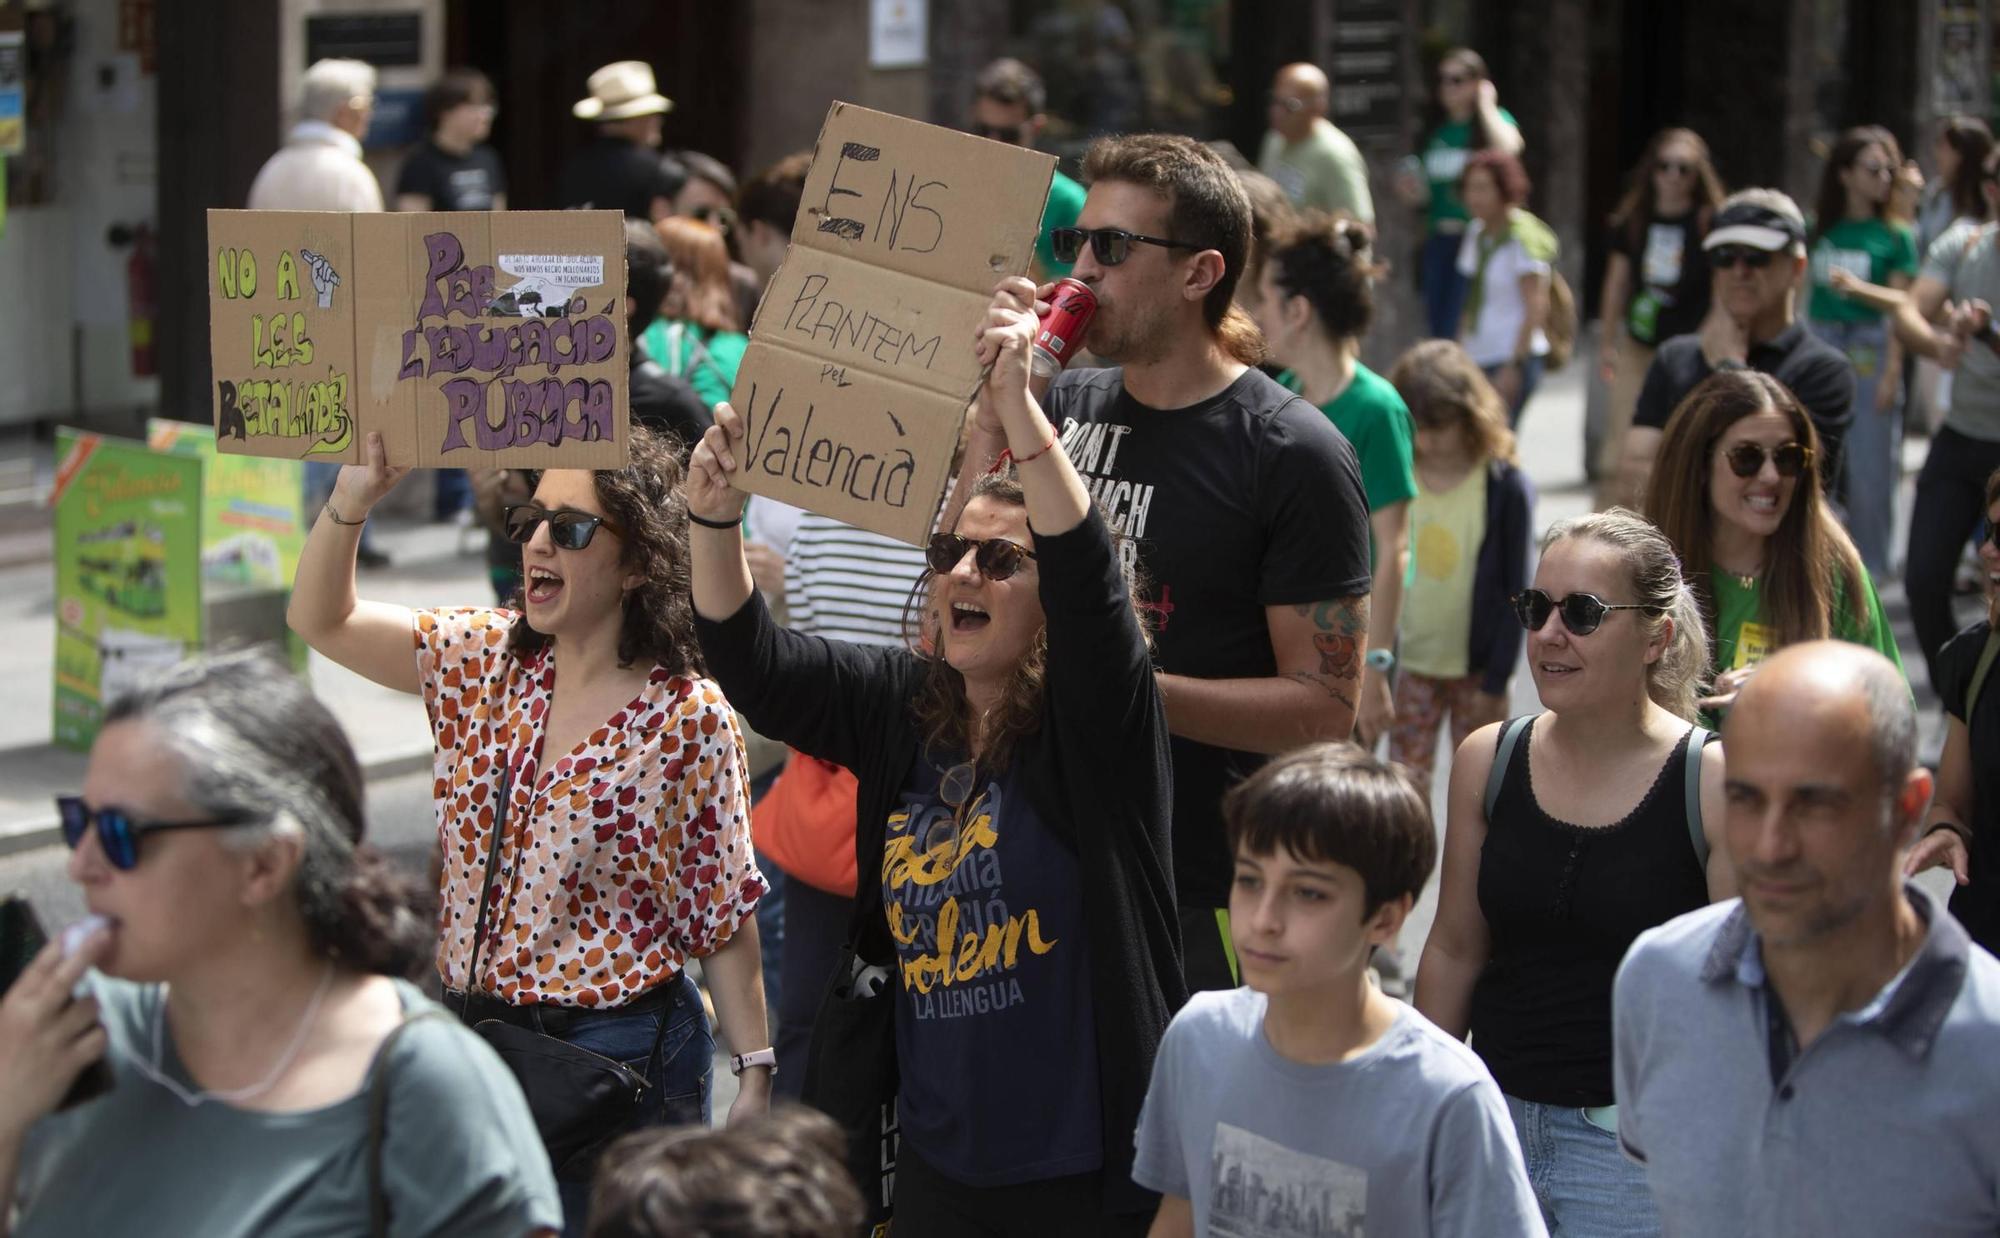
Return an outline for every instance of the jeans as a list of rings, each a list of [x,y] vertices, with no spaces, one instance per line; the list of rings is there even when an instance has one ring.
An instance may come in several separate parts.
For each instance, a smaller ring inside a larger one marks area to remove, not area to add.
[[[472,488],[469,473],[462,469],[441,469],[436,471],[433,501],[433,517],[439,521],[451,519],[470,506],[472,501]]]
[[[1510,1095],[1505,1097],[1522,1148],[1527,1174],[1552,1238],[1655,1238],[1662,1233],[1662,1222],[1646,1181],[1645,1168],[1625,1158],[1614,1133],[1595,1124],[1579,1107],[1549,1105],[1524,1101]]]
[[[1545,368],[1545,357],[1533,356],[1520,363],[1520,389],[1507,410],[1510,429],[1517,427],[1526,404],[1535,392],[1543,376]],[[1489,380],[1494,380],[1504,365],[1481,367]]]
[[[1463,238],[1463,232],[1433,232],[1425,239],[1420,256],[1420,283],[1425,306],[1428,332],[1431,338],[1458,339],[1463,300],[1468,282],[1458,271],[1457,261]]]
[[[1917,480],[1905,567],[1906,587],[1913,625],[1934,685],[1937,681],[1936,659],[1941,647],[1959,630],[1952,607],[1954,577],[1968,541],[1984,513],[1985,481],[2000,464],[2000,441],[1977,440],[1947,426],[1938,431]]]
[[[1845,353],[1855,372],[1854,415],[1843,442],[1841,456],[1847,528],[1867,569],[1879,577],[1889,574],[1894,521],[1894,502],[1901,472],[1902,421],[1901,392],[1888,407],[1876,408],[1875,398],[1889,341],[1887,325],[1880,320],[1867,323],[1811,322],[1814,334]]]
[[[684,972],[666,983],[675,990],[670,1006],[637,1013],[622,1013],[615,1009],[580,1018],[559,1037],[576,1047],[624,1062],[644,1074],[649,1083],[644,1109],[627,1130],[670,1125],[708,1125],[715,1045],[696,985]],[[578,1238],[584,1232],[590,1189],[590,1179],[571,1180],[559,1177],[558,1184],[565,1215],[564,1238]],[[656,1037],[659,1043],[658,1057],[652,1057]],[[626,1131],[606,1131],[607,1138]]]

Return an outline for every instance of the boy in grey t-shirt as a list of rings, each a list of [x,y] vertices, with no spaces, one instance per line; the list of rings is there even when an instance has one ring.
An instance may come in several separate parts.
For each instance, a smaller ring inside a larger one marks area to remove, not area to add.
[[[1348,745],[1321,744],[1273,761],[1227,796],[1223,813],[1236,864],[1229,926],[1247,988],[1198,995],[1173,1019],[1159,1053],[1137,1133],[1135,1181],[1164,1195],[1152,1235],[1373,1234],[1546,1238],[1503,1096],[1478,1058],[1411,1008],[1383,995],[1367,978],[1371,948],[1394,940],[1436,860],[1430,812],[1406,772]]]

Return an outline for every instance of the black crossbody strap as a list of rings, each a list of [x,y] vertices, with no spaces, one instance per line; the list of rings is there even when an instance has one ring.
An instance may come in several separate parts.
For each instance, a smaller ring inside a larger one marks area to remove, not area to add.
[[[369,1205],[369,1232],[372,1238],[387,1238],[390,1210],[383,1172],[389,1090],[388,1081],[390,1053],[401,1036],[413,1025],[438,1014],[437,1010],[427,1005],[407,1017],[391,1031],[377,1049],[369,1092],[366,1165]]]
[[[462,1020],[467,1012],[472,996],[479,991],[479,966],[491,902],[491,896],[511,798],[511,757],[503,760],[495,817],[481,889],[480,907],[476,917],[471,964],[464,985],[460,1015]]]

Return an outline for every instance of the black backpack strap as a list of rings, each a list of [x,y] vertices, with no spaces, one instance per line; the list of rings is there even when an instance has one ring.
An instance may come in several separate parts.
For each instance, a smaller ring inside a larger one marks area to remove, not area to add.
[[[371,1238],[387,1238],[390,1212],[383,1170],[389,1090],[388,1078],[390,1053],[404,1033],[415,1024],[443,1013],[428,1003],[409,1015],[387,1035],[378,1048],[371,1066],[367,1119],[366,1171],[368,1192],[369,1232]]]
[[[1525,715],[1506,720],[1498,736],[1493,763],[1489,773],[1484,796],[1484,815],[1490,824],[1513,753],[1526,729],[1536,715]]]
[[[1971,727],[1974,707],[2000,653],[2000,626],[1990,630],[1970,680],[1964,706],[1964,720],[1969,732]]]
[[[1706,874],[1710,853],[1709,845],[1705,833],[1701,800],[1702,757],[1707,745],[1719,739],[1718,735],[1699,726],[1690,729],[1684,768],[1684,795],[1686,819],[1692,844],[1701,869]]]

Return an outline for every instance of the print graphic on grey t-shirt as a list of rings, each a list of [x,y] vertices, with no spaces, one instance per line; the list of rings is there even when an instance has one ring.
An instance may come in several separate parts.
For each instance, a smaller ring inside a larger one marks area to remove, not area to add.
[[[1302,1153],[1234,1125],[1218,1122],[1214,1136],[1208,1233],[1216,1238],[1364,1238],[1368,1176],[1364,1170],[1335,1160]]]

